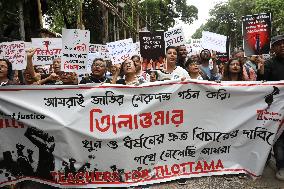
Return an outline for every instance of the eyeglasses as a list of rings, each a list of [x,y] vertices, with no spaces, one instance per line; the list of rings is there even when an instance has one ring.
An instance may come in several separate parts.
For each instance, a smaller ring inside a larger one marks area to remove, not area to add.
[[[93,64],[92,67],[97,67],[102,68],[106,66],[102,64],[101,64]]]

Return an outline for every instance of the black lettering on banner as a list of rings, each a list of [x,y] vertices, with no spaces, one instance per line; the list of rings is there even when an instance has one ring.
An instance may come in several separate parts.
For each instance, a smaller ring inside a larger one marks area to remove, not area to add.
[[[227,98],[228,100],[230,97],[230,93],[226,93],[228,92],[224,89],[219,89],[217,92],[213,91],[214,92],[210,91],[206,91],[207,93],[207,98],[214,98],[218,99],[223,100]]]
[[[270,137],[271,137],[275,134],[276,133],[274,133],[267,131],[267,129],[260,127],[256,127],[255,129],[251,130],[243,130],[243,133],[242,133],[244,136],[245,134],[248,139],[252,139],[254,140],[258,138],[262,139],[264,141],[268,143],[266,144],[272,145],[273,139],[271,142]]]
[[[124,143],[124,146],[130,149],[135,148],[141,148],[150,149],[156,145],[158,144],[162,144],[164,141],[164,134],[155,135],[146,137],[143,133],[138,139],[132,139],[132,138],[128,136],[123,139]]]
[[[190,133],[186,132],[177,132],[175,133],[168,133],[168,141],[174,141],[178,140],[181,141],[189,139],[188,138],[188,134]]]
[[[101,149],[102,145],[102,141],[92,141],[84,140],[83,142],[82,140],[83,146],[84,148],[88,149],[89,152],[96,151],[98,150],[96,149]]]
[[[228,133],[216,132],[204,132],[202,128],[195,127],[193,130],[193,140],[200,139],[198,140],[205,141],[215,141],[220,142],[220,140],[226,140],[231,139],[237,137],[239,130],[232,131]]]
[[[201,150],[201,154],[209,155],[214,154],[228,154],[230,153],[230,149],[231,145],[227,146],[216,147],[208,148],[204,148]]]
[[[183,150],[166,150],[162,152],[160,156],[160,160],[164,161],[168,161],[169,159],[180,160],[180,158],[189,157],[195,157],[196,149],[196,147],[192,146],[188,146]]]
[[[137,163],[145,165],[154,164],[156,160],[156,153],[152,153],[154,154],[149,154],[147,155],[134,157],[134,161],[138,162]]]
[[[92,100],[91,102],[94,104],[107,105],[109,105],[109,103],[113,104],[117,102],[119,105],[119,106],[123,104],[124,99],[124,95],[113,95],[115,94],[111,91],[106,91],[105,94],[105,96],[91,96]]]
[[[199,97],[200,91],[191,91],[191,89],[187,89],[189,90],[183,91],[178,92],[178,96],[183,99],[192,99],[190,98],[198,99]]]
[[[169,101],[171,97],[171,94],[173,93],[159,93],[157,94],[144,94],[134,95],[132,98],[132,103],[133,107],[138,107],[138,102],[148,104],[153,100],[159,100],[159,102],[165,101]]]
[[[75,94],[79,97],[60,98],[55,97],[53,98],[44,98],[45,104],[47,106],[55,107],[59,107],[59,105],[62,105],[63,107],[67,106],[68,108],[72,107],[76,107],[78,105],[82,107],[86,107],[82,105],[84,102],[84,96],[81,94]]]

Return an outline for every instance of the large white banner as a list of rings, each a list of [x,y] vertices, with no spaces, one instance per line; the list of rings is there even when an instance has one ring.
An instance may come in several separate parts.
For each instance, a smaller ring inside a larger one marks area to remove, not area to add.
[[[36,65],[45,65],[52,64],[53,60],[57,58],[61,58],[62,44],[62,39],[60,38],[32,38],[32,47],[36,49],[35,53],[33,57],[33,64]]]
[[[184,83],[167,82],[135,87],[131,86],[97,85],[90,84],[83,86],[8,86],[0,88],[0,110],[1,114],[0,125],[1,130],[0,135],[0,186],[27,179],[42,182],[61,187],[120,187],[157,183],[175,179],[216,175],[245,173],[258,178],[262,173],[266,160],[274,141],[277,132],[283,126],[284,104],[284,82],[255,82],[251,83],[243,82],[225,82],[220,83],[192,80]]]
[[[86,30],[72,29],[62,29],[62,37],[63,35],[62,42],[63,42],[62,47],[62,52],[61,69],[62,71],[71,72],[83,73],[86,72],[86,67],[88,62],[88,58],[87,56],[89,51],[90,31]]]

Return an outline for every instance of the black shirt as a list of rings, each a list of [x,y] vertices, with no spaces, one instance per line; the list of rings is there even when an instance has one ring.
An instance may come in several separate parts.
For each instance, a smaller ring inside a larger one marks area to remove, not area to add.
[[[277,57],[275,57],[270,59],[265,62],[264,73],[264,75],[262,75],[258,74],[258,80],[276,81],[283,80],[284,80],[284,59],[281,59]]]
[[[80,83],[80,84],[93,83],[111,83],[111,80],[108,78],[104,76],[104,77],[99,79],[95,78],[91,73],[90,77],[86,77],[81,80]]]

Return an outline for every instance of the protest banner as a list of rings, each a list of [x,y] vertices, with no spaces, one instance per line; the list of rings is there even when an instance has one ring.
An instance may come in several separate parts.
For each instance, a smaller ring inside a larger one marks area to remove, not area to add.
[[[269,54],[270,47],[271,29],[271,14],[269,13],[263,13],[259,14],[243,16],[242,18],[242,22],[243,42],[243,46],[245,53],[246,56],[257,55],[265,54]]]
[[[67,72],[73,72],[82,73],[86,72],[86,66],[88,62],[88,57],[87,57],[89,50],[90,32],[86,30],[72,29],[63,29],[62,32],[62,37],[63,35],[62,42],[63,42],[62,47],[62,51],[61,70]]]
[[[104,60],[111,60],[107,46],[108,45],[102,45],[101,48],[101,55]]]
[[[60,38],[32,38],[32,47],[36,49],[35,53],[33,57],[33,64],[36,65],[45,65],[52,64],[52,63],[54,59],[61,58],[62,43],[62,39]]]
[[[229,40],[227,37],[226,48],[226,52],[216,52],[217,64],[224,63],[228,62],[229,61],[230,53],[230,49]]]
[[[142,31],[144,32],[139,32],[140,50],[141,56],[143,59],[142,65],[142,69],[143,71],[150,70],[158,70],[163,69],[164,65],[165,51],[164,32],[162,31],[148,32],[150,31]]]
[[[89,53],[100,53],[101,51],[102,45],[100,44],[90,44],[89,47]]]
[[[200,54],[200,52],[201,52],[203,48],[201,46],[201,39],[190,39],[190,43],[188,44],[186,44],[187,50],[189,55],[193,55]]]
[[[134,47],[133,41],[132,38],[128,38],[130,39],[126,39],[113,42],[107,43],[107,48],[109,52],[110,57],[113,64],[118,64],[123,62],[127,59],[130,59],[131,57],[135,52],[133,47]]]
[[[140,49],[140,42],[136,42],[135,44],[134,42],[134,49],[136,50],[134,50],[136,55],[137,55],[141,56]]]
[[[185,43],[185,39],[183,30],[181,26],[180,27],[174,28],[169,30],[164,33],[165,47],[166,49],[169,46],[177,46],[184,45]]]
[[[81,86],[8,86],[0,88],[0,115],[0,142],[0,186],[13,183],[22,180],[33,180],[47,183],[54,186],[63,187],[123,187],[163,182],[176,179],[217,175],[245,173],[255,178],[261,175],[266,161],[276,136],[282,132],[284,120],[284,82],[225,82],[219,83],[207,81],[190,80],[182,83],[169,81],[139,86],[98,85],[92,84]]]
[[[203,31],[202,34],[201,42],[201,46],[202,48],[211,50],[221,52],[226,52],[226,45],[227,37],[223,35],[218,34],[206,31]]]
[[[26,69],[27,61],[27,59],[25,49],[25,42],[23,41],[14,41],[12,42],[6,42],[0,43],[0,56],[1,54],[2,58],[7,59],[12,63],[12,66],[13,70],[21,70]]]
[[[97,44],[90,44],[89,49],[89,53],[99,53],[99,57],[97,58],[102,58],[104,60],[110,60],[109,53],[108,48],[107,50],[107,45]]]

